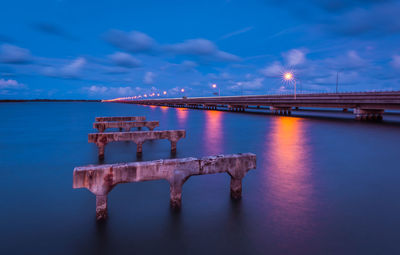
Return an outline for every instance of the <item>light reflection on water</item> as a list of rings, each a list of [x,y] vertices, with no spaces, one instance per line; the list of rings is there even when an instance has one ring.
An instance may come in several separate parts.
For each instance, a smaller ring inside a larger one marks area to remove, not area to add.
[[[272,204],[271,210],[271,214],[273,218],[274,227],[278,228],[277,231],[284,235],[290,235],[292,231],[299,232],[306,227],[310,229],[309,224],[311,224],[309,216],[313,201],[312,197],[313,187],[309,164],[312,158],[306,139],[307,126],[301,118],[292,118],[278,117],[273,120],[271,132],[268,134],[266,142],[269,149],[265,154],[268,164],[265,168],[267,180],[266,187],[266,194]]]
[[[179,127],[180,128],[185,128],[185,126],[187,119],[188,115],[188,111],[186,109],[182,108],[178,108],[174,109],[176,110],[177,119]]]
[[[204,144],[206,154],[213,155],[222,153],[222,149],[224,144],[224,137],[223,130],[224,132],[223,117],[223,113],[219,111],[205,111],[205,126],[204,139],[203,146]]]

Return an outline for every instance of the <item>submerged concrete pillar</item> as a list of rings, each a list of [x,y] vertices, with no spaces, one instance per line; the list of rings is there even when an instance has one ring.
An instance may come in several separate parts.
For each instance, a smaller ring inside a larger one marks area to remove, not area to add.
[[[138,142],[137,145],[137,154],[141,154],[142,152],[142,145],[143,143],[142,142]]]
[[[230,188],[230,192],[231,198],[236,199],[240,199],[242,194],[242,178],[237,178],[231,177]]]
[[[106,144],[104,143],[98,143],[96,144],[98,148],[98,158],[100,159],[104,159],[105,147]]]
[[[170,140],[171,144],[171,152],[176,152],[176,147],[177,141]]]
[[[183,183],[176,182],[172,182],[171,184],[170,182],[170,206],[175,209],[179,209],[181,208],[182,200],[182,189]]]
[[[105,220],[107,217],[107,195],[96,195],[96,220]]]

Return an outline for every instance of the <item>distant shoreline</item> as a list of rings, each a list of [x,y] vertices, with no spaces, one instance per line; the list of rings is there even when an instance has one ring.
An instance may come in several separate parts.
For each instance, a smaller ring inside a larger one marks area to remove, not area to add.
[[[4,100],[0,100],[0,103],[4,103],[23,102],[101,102],[101,100],[92,100],[74,99],[2,99]]]

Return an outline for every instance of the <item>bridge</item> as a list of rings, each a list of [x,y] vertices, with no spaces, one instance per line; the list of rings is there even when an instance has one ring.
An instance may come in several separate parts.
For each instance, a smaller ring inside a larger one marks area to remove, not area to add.
[[[116,102],[149,105],[175,107],[182,107],[198,109],[212,109],[216,110],[223,109],[231,111],[244,111],[248,108],[257,109],[265,109],[266,106],[273,114],[286,115],[290,115],[293,109],[304,108],[337,108],[345,110],[352,109],[356,119],[361,120],[381,120],[385,110],[400,110],[400,91],[393,91],[389,92],[364,92],[342,93],[301,94],[297,94],[296,98],[292,95],[265,95],[243,96],[234,96],[179,98],[146,99],[124,100],[119,100]]]

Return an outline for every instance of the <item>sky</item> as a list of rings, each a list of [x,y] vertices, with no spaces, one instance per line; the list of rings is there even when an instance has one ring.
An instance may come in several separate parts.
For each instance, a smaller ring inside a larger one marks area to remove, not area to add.
[[[287,71],[293,72],[298,93],[335,92],[337,80],[339,92],[400,90],[400,0],[305,0],[301,1],[279,0],[248,0],[156,1],[150,0],[144,1],[26,0],[2,1],[0,12],[0,99],[32,99],[39,98],[62,99],[107,99],[119,97],[130,97],[166,91],[168,97],[195,96],[211,96],[218,91],[221,95],[278,94],[294,93],[294,82],[284,82],[281,75]]]

